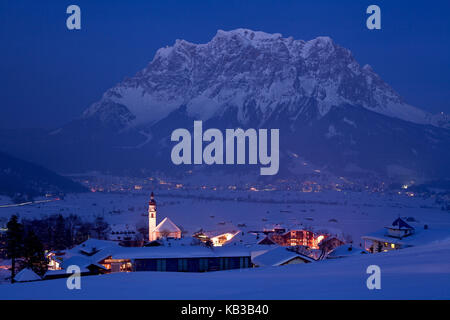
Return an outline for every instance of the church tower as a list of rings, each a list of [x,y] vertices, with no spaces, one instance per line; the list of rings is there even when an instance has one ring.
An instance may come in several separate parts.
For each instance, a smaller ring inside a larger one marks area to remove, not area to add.
[[[148,212],[149,232],[149,241],[153,241],[156,240],[156,236],[154,231],[156,227],[156,203],[154,199],[154,194],[152,191],[151,196],[149,203]]]

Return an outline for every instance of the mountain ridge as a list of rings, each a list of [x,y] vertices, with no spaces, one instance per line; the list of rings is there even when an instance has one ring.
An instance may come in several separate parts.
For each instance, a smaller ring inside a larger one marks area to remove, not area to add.
[[[311,98],[317,100],[318,115],[323,116],[334,106],[341,104],[360,105],[373,111],[389,116],[417,123],[447,127],[447,123],[424,111],[409,105],[367,65],[361,67],[353,57],[349,50],[338,45],[330,38],[322,36],[309,41],[295,40],[291,37],[285,39],[279,34],[272,34],[246,29],[238,29],[230,31],[218,31],[211,41],[205,44],[196,44],[177,39],[173,46],[162,48],[157,51],[153,59],[146,68],[106,92],[101,100],[95,103],[83,113],[83,117],[97,116],[101,118],[109,118],[105,112],[116,113],[122,124],[128,126],[150,124],[162,119],[181,105],[186,105],[190,114],[206,120],[224,109],[227,105],[238,106],[238,118],[244,125],[246,121],[244,108],[248,104],[254,103],[262,114],[270,114],[281,104],[297,105],[306,99]]]
[[[87,192],[87,189],[79,184],[69,179],[59,175],[43,167],[24,160],[18,159],[0,151],[0,194],[4,194],[13,197],[18,194],[30,196],[36,196],[43,195],[48,192],[58,193],[75,192]]]
[[[341,175],[369,172],[385,176],[399,175],[411,178],[430,179],[450,177],[450,141],[449,118],[446,114],[433,115],[409,105],[367,65],[360,66],[349,50],[338,45],[329,37],[321,37],[308,41],[284,38],[279,34],[271,34],[243,29],[231,31],[219,31],[209,43],[195,44],[178,39],[173,46],[159,49],[152,60],[144,69],[105,92],[100,100],[89,106],[79,118],[56,130],[34,135],[0,133],[0,144],[9,152],[45,165],[57,171],[70,173],[94,170],[119,172],[126,175],[159,170],[173,175],[190,169],[185,166],[176,166],[170,162],[170,133],[177,128],[191,128],[194,120],[204,120],[204,128],[280,128],[280,175],[292,176],[288,169],[295,166],[295,160],[288,156],[291,151],[321,167]]]

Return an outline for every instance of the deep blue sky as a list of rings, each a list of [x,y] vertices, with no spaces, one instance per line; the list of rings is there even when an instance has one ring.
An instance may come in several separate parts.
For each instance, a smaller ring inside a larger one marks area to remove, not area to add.
[[[241,27],[292,36],[297,39],[308,40],[320,35],[330,36],[338,43],[350,49],[360,64],[369,64],[411,104],[433,112],[450,112],[450,42],[450,1],[418,1],[294,0],[224,0],[220,1],[180,0],[144,0],[140,1],[90,0],[44,0],[38,1],[17,0],[0,2],[0,127],[56,127],[78,116],[107,89],[146,66],[151,60],[159,47],[173,44],[176,38],[198,43],[208,42],[219,29],[228,30]],[[382,31],[370,31],[365,27],[366,9],[369,4],[378,4],[382,11]],[[80,5],[82,13],[82,31],[69,31],[66,27],[66,7],[71,4]]]

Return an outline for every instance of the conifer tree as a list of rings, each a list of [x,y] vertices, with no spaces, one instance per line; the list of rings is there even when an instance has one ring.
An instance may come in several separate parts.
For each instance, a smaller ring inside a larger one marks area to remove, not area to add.
[[[26,236],[24,242],[24,251],[23,251],[25,262],[25,266],[33,270],[37,275],[43,276],[47,270],[47,260],[45,256],[45,253],[43,245],[39,238],[37,237],[33,231],[29,231]]]
[[[24,229],[22,224],[18,222],[18,218],[16,215],[12,215],[7,225],[7,233],[6,237],[7,245],[7,254],[11,261],[11,283],[14,283],[16,264],[16,260],[21,257],[22,257],[23,253]]]

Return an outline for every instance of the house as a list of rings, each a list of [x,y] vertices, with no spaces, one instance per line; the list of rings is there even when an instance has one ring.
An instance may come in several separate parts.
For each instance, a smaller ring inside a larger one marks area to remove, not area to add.
[[[413,235],[415,229],[399,217],[390,226],[386,226],[383,230],[364,236],[362,238],[364,242],[364,247],[367,251],[372,253],[379,252],[384,252],[398,249],[410,246],[409,241],[403,241],[402,239],[409,236]]]
[[[50,271],[61,270],[72,264],[76,264],[81,268],[86,268],[86,270],[81,270],[86,273],[90,272],[95,274],[97,269],[93,267],[88,268],[91,264],[95,265],[99,261],[109,256],[115,248],[119,247],[119,243],[115,241],[101,240],[91,238],[69,250],[58,252],[50,252],[47,256],[49,261],[48,265]]]
[[[415,229],[400,218],[398,218],[393,222],[391,226],[384,227],[388,230],[388,235],[392,237],[401,239],[405,237],[409,236],[413,234]]]
[[[80,276],[97,275],[107,273],[105,268],[103,266],[99,266],[94,264],[89,264],[88,262],[87,266],[80,267]],[[73,275],[73,272],[67,272],[67,265],[65,269],[53,270],[49,270],[44,274],[43,279],[46,280],[65,278],[69,277],[69,276]],[[72,261],[68,266],[72,265],[76,261]]]
[[[365,250],[372,253],[379,252],[384,252],[419,245],[430,244],[436,241],[444,239],[448,237],[448,231],[444,228],[432,228],[426,224],[422,226],[418,223],[414,223],[414,226],[407,223],[402,218],[398,218],[390,225],[379,231],[363,236],[364,246]]]
[[[275,266],[281,266],[291,264],[297,264],[314,262],[315,260],[308,256],[295,252],[284,247],[277,247],[267,251],[261,254],[254,257],[252,261],[253,264],[258,267]]]
[[[308,247],[312,249],[318,249],[321,241],[327,237],[324,235],[317,234],[312,231],[301,229],[293,229],[286,231],[286,228],[276,226],[271,230],[264,230],[266,237],[258,242],[260,244],[272,244],[274,243],[281,246],[303,246]]]
[[[136,226],[127,224],[112,224],[109,231],[108,238],[109,240],[123,242],[136,241],[139,234],[136,228]]]

